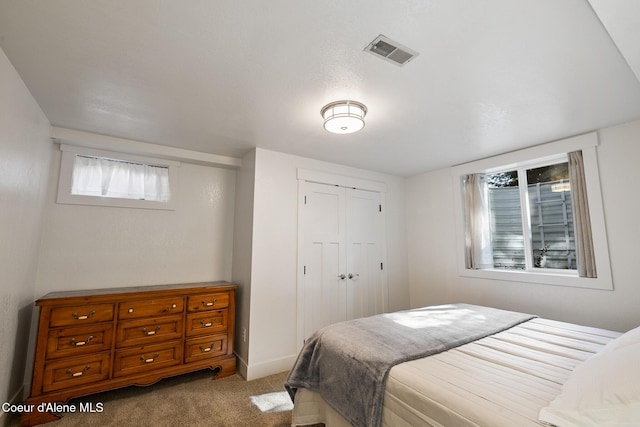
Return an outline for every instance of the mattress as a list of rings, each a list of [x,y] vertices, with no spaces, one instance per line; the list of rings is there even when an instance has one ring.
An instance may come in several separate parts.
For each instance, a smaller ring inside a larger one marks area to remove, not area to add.
[[[499,333],[442,353],[398,365],[391,369],[386,383],[382,421],[382,426],[444,426],[448,427],[477,426],[539,426],[538,412],[559,394],[562,385],[576,366],[592,356],[620,333],[545,319],[536,318]],[[294,427],[324,422],[329,427],[350,426],[345,420],[323,401],[320,394],[301,388],[296,395],[292,421]]]

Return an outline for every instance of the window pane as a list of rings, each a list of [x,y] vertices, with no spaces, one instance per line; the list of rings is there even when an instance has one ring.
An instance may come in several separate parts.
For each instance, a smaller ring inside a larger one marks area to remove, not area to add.
[[[569,178],[568,163],[566,162],[527,170],[527,182],[529,185],[539,183],[546,183],[554,181],[564,180],[568,182]]]
[[[150,200],[168,203],[170,194],[169,187],[169,168],[165,166],[153,166],[134,162],[80,155],[76,155],[73,168],[71,194],[78,195],[143,200]]]
[[[533,266],[539,268],[568,269],[576,269],[576,252],[570,189],[570,183],[568,177],[568,163],[564,163],[540,168],[532,169],[527,171],[530,215],[531,227]]]
[[[524,239],[522,233],[522,217],[517,171],[509,171],[486,176],[489,184],[489,197],[491,220],[491,233],[493,253],[494,267],[508,269],[525,269]]]

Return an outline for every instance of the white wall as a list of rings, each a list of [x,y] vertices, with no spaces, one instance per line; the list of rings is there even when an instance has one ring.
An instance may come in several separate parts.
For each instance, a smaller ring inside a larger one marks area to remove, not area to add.
[[[232,280],[238,287],[236,291],[236,329],[234,350],[238,358],[238,368],[242,376],[246,377],[248,354],[248,348],[250,309],[252,252],[254,195],[255,173],[255,163],[256,151],[252,150],[242,158],[242,167],[237,170],[236,179],[235,219],[234,226]],[[243,330],[247,332],[246,341],[243,336]]]
[[[47,198],[45,229],[42,241],[36,293],[37,298],[51,291],[194,282],[231,279],[235,188],[235,170],[182,163],[179,170],[178,203],[176,211],[59,204],[55,202],[60,164],[60,152],[56,150],[52,162],[52,170]]]
[[[42,227],[43,211],[52,147],[49,137],[50,124],[2,50],[0,50],[0,232],[0,403],[23,397],[20,393],[23,382],[29,338],[30,325],[33,308],[38,250]],[[4,415],[0,411],[0,425]]]
[[[396,177],[257,148],[256,152],[251,285],[250,330],[247,378],[251,379],[289,369],[297,355],[296,293],[297,285],[297,168],[307,169],[383,182],[386,184],[387,268],[389,280],[389,309],[394,310],[409,308],[409,294],[406,257],[406,239],[404,203],[404,178]]]
[[[450,167],[416,176],[407,180],[407,210],[408,248],[411,302],[412,307],[452,302],[466,302],[534,313],[549,318],[622,331],[640,325],[640,311],[637,306],[640,299],[640,284],[635,271],[637,248],[640,237],[640,226],[637,220],[637,213],[640,208],[640,193],[630,186],[640,155],[640,121],[599,130],[598,160],[614,287],[614,291],[590,290],[567,287],[460,277],[457,273],[452,181]]]

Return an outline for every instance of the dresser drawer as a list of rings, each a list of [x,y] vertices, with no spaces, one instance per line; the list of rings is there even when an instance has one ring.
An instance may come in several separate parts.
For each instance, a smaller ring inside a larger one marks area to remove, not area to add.
[[[112,323],[99,323],[91,325],[50,330],[48,335],[46,357],[49,359],[74,356],[78,356],[84,354],[111,350],[113,328]]]
[[[182,364],[182,352],[183,344],[180,340],[165,343],[117,350],[115,354],[114,363],[113,377],[118,377],[122,376],[142,373],[165,367]]]
[[[184,309],[184,297],[173,297],[169,298],[153,299],[136,301],[124,302],[119,304],[118,315],[118,319],[132,319],[149,317],[151,316],[166,315],[182,313]]]
[[[46,364],[44,369],[43,386],[43,391],[47,392],[100,381],[107,379],[109,374],[109,352],[102,353],[53,361]]]
[[[213,311],[187,315],[186,336],[193,336],[223,332],[227,331],[228,323],[227,325],[228,310],[216,310],[218,311]]]
[[[185,342],[185,363],[211,358],[227,354],[227,342],[228,338],[227,334],[219,334],[198,338],[190,339]]]
[[[76,306],[64,306],[51,309],[50,327],[71,326],[80,325],[108,321],[112,321],[114,314],[114,308],[113,304],[87,304]]]
[[[229,292],[222,292],[220,293],[214,293],[197,295],[188,297],[188,312],[197,312],[226,308],[229,306]]]
[[[162,341],[168,341],[182,338],[183,334],[183,315],[159,317],[148,319],[142,319],[127,321],[123,321],[118,323],[116,335],[116,347],[122,347],[147,344]]]

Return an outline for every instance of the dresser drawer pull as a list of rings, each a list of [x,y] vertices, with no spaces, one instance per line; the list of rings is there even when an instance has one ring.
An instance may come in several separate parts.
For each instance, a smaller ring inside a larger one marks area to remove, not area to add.
[[[213,318],[211,322],[206,322],[205,324],[205,320],[201,320],[200,322],[203,327],[211,327],[215,321]]]
[[[148,364],[153,362],[159,357],[159,353],[157,353],[152,357],[154,358],[146,359],[144,355],[140,356],[140,360],[143,361]]]
[[[217,299],[213,299],[213,301],[211,302],[207,302],[204,300],[203,299],[202,304],[206,307],[210,307],[214,305],[217,301]]]
[[[134,309],[133,308],[129,308],[127,311],[129,312],[127,313],[133,313],[134,311]]]
[[[88,315],[84,315],[80,316],[77,312],[73,312],[72,315],[73,318],[77,320],[85,320],[91,318],[96,312],[92,310]]]
[[[212,350],[214,346],[214,344],[212,344],[208,347],[199,346],[201,352],[208,352]]]
[[[83,346],[89,343],[95,337],[91,336],[88,336],[90,337],[87,337],[86,341],[76,341],[76,339],[75,338],[71,338],[70,344],[75,347]]]
[[[66,373],[71,377],[78,377],[84,375],[90,368],[90,366],[86,365],[83,370],[78,372],[73,373],[71,370],[72,369],[67,369]]]
[[[156,334],[160,329],[160,326],[157,326],[155,329],[155,330],[148,331],[147,328],[143,328],[142,331],[143,335],[147,336],[151,336]]]
[[[171,305],[172,310],[173,309],[176,309],[177,307],[177,303],[176,305],[175,303]]]

